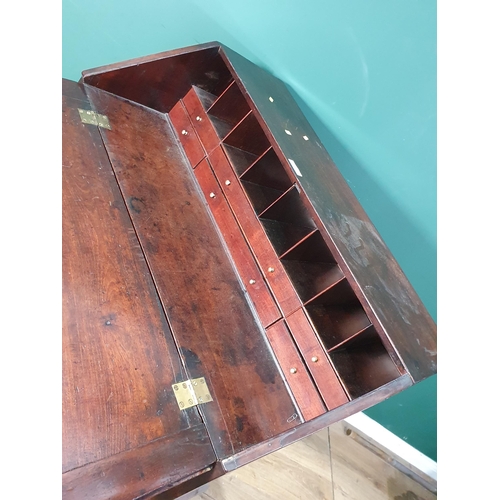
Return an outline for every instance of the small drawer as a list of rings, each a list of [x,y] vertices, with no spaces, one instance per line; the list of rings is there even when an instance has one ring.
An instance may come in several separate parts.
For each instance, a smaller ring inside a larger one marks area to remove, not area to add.
[[[314,380],[329,410],[336,408],[348,402],[349,400],[336,373],[307,318],[303,310],[301,309],[286,318],[286,322]]]
[[[203,146],[206,152],[209,153],[219,145],[220,141],[212,124],[194,88],[190,90],[183,99],[183,102],[191,121],[199,136]]]
[[[241,186],[221,147],[217,147],[209,156],[209,160],[241,228],[275,297],[282,311],[285,316],[300,308],[302,304],[292,285],[282,264],[279,260],[265,232]]]
[[[267,337],[293,395],[305,421],[310,420],[326,412],[325,407],[303,362],[296,348],[284,321],[279,321],[266,330]]]
[[[262,324],[266,327],[281,318],[280,312],[255,261],[240,229],[219,186],[207,160],[203,160],[195,170],[195,174],[222,235],[227,245],[239,274],[252,301]]]
[[[205,152],[195,131],[191,123],[188,115],[181,102],[179,101],[172,109],[169,114],[169,117],[182,145],[187,157],[193,168],[197,166],[200,161],[205,157]]]

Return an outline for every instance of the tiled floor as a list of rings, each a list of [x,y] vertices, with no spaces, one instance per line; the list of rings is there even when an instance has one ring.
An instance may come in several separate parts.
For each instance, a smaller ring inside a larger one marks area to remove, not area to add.
[[[288,500],[294,499],[317,500],[436,500],[436,495],[403,473],[355,439],[346,435],[341,421],[320,432],[228,474],[208,484],[203,492],[198,493],[192,500]]]

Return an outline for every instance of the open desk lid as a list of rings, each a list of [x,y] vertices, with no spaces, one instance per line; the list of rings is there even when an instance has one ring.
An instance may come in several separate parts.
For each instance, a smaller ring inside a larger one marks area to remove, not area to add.
[[[314,211],[328,235],[327,243],[344,269],[358,298],[366,308],[371,320],[387,337],[415,383],[436,373],[436,326],[425,307],[334,163],[284,83],[280,80],[222,44],[211,42],[93,69],[83,72],[83,80],[86,85],[104,90],[164,113],[169,112],[194,84],[208,92],[217,96],[233,77],[245,97],[279,157],[295,175],[297,184],[305,193]]]
[[[216,460],[205,426],[196,407],[180,412],[171,386],[188,378],[179,358],[173,339],[98,130],[97,126],[83,123],[79,110],[92,111],[88,101],[79,84],[65,80],[63,84],[63,384],[63,498],[139,498],[144,492],[159,491],[211,467]]]
[[[95,497],[142,497],[198,474],[218,461],[227,471],[374,404],[436,372],[436,327],[430,316],[283,83],[219,43],[208,43],[85,71],[80,85],[63,82],[64,320],[64,483],[68,496],[79,488]],[[225,221],[258,211],[253,241],[242,225],[245,241],[239,241],[265,270],[255,249],[267,245],[296,288],[289,295],[265,277],[280,309],[280,319],[262,323],[240,272],[225,231],[209,200],[224,200],[226,186],[243,190],[264,173],[256,157],[266,158],[266,147],[287,174],[272,178],[273,187],[286,190],[273,202],[251,207],[252,191],[242,192],[242,212],[229,202]],[[356,329],[325,347],[320,327],[322,322],[328,327],[338,319]],[[210,394],[208,403],[205,393],[188,392],[182,403],[176,400],[173,386],[203,377]],[[325,398],[324,388],[341,380],[350,401],[332,406]],[[327,269],[329,282],[306,283],[304,270]],[[307,417],[308,396],[319,398],[317,387],[326,405]],[[291,382],[287,372],[313,378],[316,386]],[[320,257],[319,265],[301,266],[303,252]],[[294,241],[280,240],[283,225],[292,227]],[[247,171],[237,171],[238,162],[253,162]],[[301,369],[280,361],[295,356]],[[215,143],[201,134],[208,125]],[[191,407],[189,395],[204,399]],[[254,149],[241,147],[249,137]],[[277,227],[279,237],[272,241],[271,232]],[[189,105],[199,103],[200,116]]]
[[[293,428],[301,419],[263,331],[254,314],[206,206],[192,172],[165,116],[102,91],[86,88],[92,96],[92,107],[79,84],[63,81],[63,286],[64,290],[63,327],[64,384],[63,391],[63,481],[67,498],[79,497],[84,491],[95,498],[126,498],[155,490],[159,491],[199,473],[212,464]],[[172,385],[203,377],[213,400],[181,411]]]

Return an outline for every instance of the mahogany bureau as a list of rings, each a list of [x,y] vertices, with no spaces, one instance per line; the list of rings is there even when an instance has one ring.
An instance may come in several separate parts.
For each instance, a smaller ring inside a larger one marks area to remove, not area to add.
[[[222,44],[209,43],[85,71],[79,83],[63,80],[63,493],[64,499],[102,499],[173,498],[210,480],[392,396],[436,372],[436,327],[424,306],[283,83]]]

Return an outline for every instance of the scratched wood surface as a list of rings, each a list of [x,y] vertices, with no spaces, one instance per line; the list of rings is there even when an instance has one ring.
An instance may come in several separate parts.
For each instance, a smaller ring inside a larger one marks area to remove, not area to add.
[[[358,297],[367,308],[372,322],[381,332],[385,331],[414,379],[418,381],[435,373],[437,360],[436,347],[436,326],[423,304],[369,218],[283,82],[230,49],[224,46],[221,52],[233,69],[259,112],[255,114],[266,127],[271,141],[284,165],[288,165],[289,159],[293,160],[301,173],[297,180],[321,222],[330,236],[328,243],[353,286]],[[394,349],[383,335],[383,341],[389,350]]]
[[[374,453],[362,444],[345,434],[342,421],[285,448],[225,475],[204,486],[202,492],[190,496],[190,500],[282,500],[435,500],[437,496]]]
[[[77,108],[90,109],[89,103],[76,83],[63,82],[63,246],[63,378],[63,461],[63,482],[67,498],[83,498],[91,485],[90,479],[97,464],[104,460],[112,461],[116,467],[100,476],[99,489],[92,494],[92,498],[126,498],[134,492],[166,486],[181,474],[189,476],[216,461],[199,413],[194,408],[180,413],[170,385],[186,378],[170,330],[96,126],[82,124]],[[196,443],[181,468],[176,457],[166,452],[176,446],[176,437]],[[141,451],[153,444],[156,460],[145,461]],[[134,470],[128,480],[123,482],[123,470]]]
[[[88,86],[87,91],[94,106],[106,114],[114,128],[103,132],[104,141],[124,197],[181,354],[191,378],[205,377],[215,403],[199,406],[218,457],[223,458],[286,431],[298,423],[290,417],[296,414],[296,409],[265,336],[264,329],[253,312],[206,205],[205,197],[199,188],[192,168],[187,162],[166,116]]]

